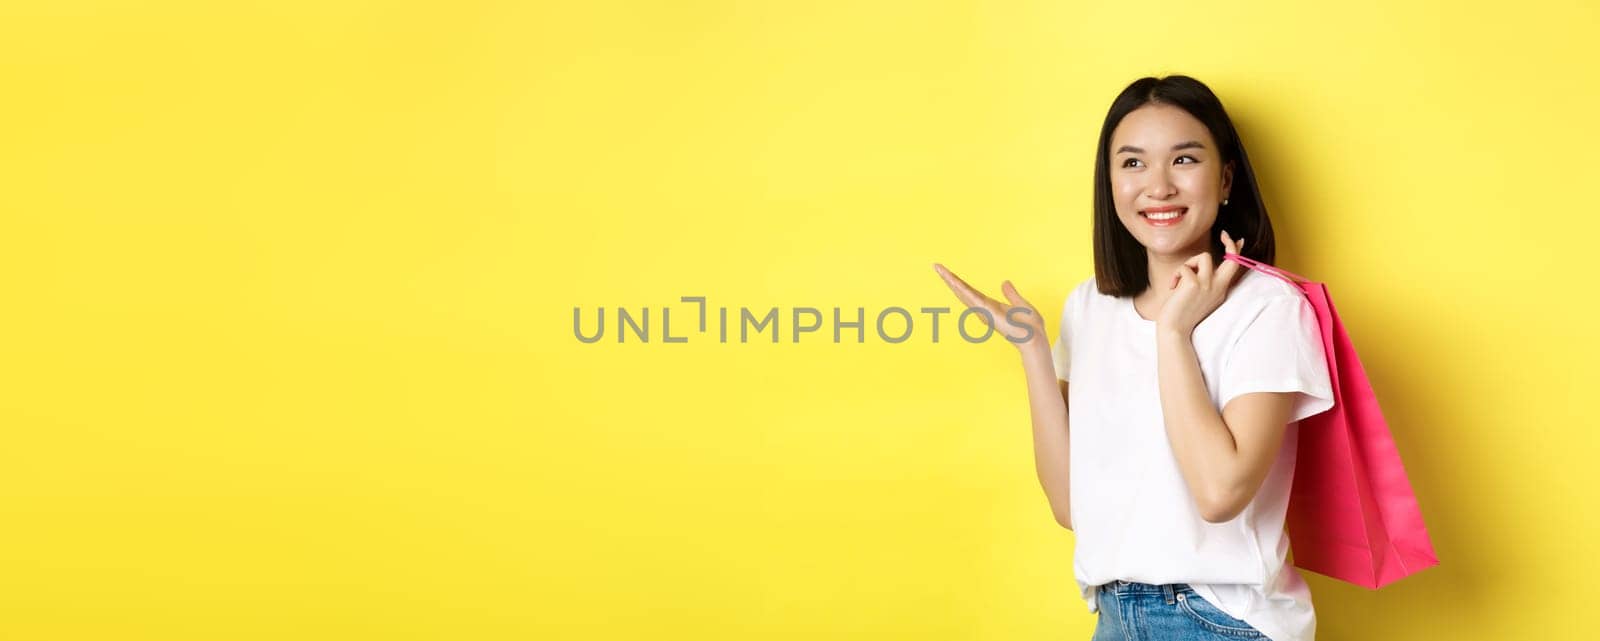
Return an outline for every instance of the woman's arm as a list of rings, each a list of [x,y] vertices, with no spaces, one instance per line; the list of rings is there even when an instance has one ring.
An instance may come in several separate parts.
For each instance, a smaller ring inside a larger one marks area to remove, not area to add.
[[[1160,400],[1168,438],[1182,474],[1205,520],[1217,524],[1235,518],[1255,496],[1278,453],[1293,404],[1293,393],[1250,393],[1231,400],[1221,414],[1213,407],[1190,336],[1175,332],[1161,331],[1158,338],[1158,372]]]
[[[1002,283],[1002,291],[1013,309],[1025,311],[1021,320],[1009,314],[1008,308],[978,291],[941,265],[934,263],[935,270],[960,300],[969,307],[987,310],[985,322],[1001,333],[1020,351],[1024,368],[1033,426],[1036,470],[1057,522],[1068,529],[1072,529],[1070,514],[1067,383],[1057,378],[1051,344],[1037,309],[1023,298],[1009,281]],[[1001,318],[1007,319],[1006,324],[994,321]]]
[[[1026,345],[1022,357],[1027,385],[1032,424],[1036,472],[1056,521],[1064,528],[1073,529],[1070,510],[1070,461],[1068,399],[1069,382],[1057,378],[1049,343]]]
[[[1208,251],[1191,256],[1173,275],[1173,292],[1162,307],[1157,323],[1157,359],[1159,398],[1167,435],[1182,475],[1203,519],[1216,524],[1237,517],[1253,498],[1264,479],[1281,444],[1292,409],[1292,393],[1249,393],[1230,400],[1221,413],[1213,407],[1191,338],[1195,327],[1222,304],[1240,273],[1240,262],[1225,260],[1217,267]],[[1239,253],[1244,244],[1221,231],[1220,238],[1226,253]]]

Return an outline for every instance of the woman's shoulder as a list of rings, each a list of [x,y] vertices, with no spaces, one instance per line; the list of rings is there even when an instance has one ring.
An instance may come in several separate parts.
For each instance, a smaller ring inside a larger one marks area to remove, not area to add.
[[[1064,310],[1069,310],[1075,306],[1081,309],[1095,305],[1097,301],[1107,297],[1099,292],[1095,275],[1091,275],[1085,279],[1077,283],[1070,291],[1063,304]]]
[[[1092,294],[1098,294],[1098,289],[1095,275],[1091,275],[1074,286],[1069,296],[1082,296]]]
[[[1286,298],[1304,298],[1304,294],[1300,289],[1281,278],[1253,269],[1245,268],[1229,293],[1228,298],[1253,305],[1263,305],[1274,300]]]

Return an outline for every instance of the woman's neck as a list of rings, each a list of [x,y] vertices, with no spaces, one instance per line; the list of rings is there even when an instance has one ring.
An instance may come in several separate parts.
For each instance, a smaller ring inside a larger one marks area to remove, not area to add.
[[[1134,297],[1134,303],[1141,316],[1149,320],[1154,320],[1172,293],[1174,283],[1173,276],[1184,263],[1193,256],[1210,249],[1206,247],[1198,247],[1190,250],[1173,254],[1158,254],[1147,252],[1147,265],[1148,283],[1146,289]]]

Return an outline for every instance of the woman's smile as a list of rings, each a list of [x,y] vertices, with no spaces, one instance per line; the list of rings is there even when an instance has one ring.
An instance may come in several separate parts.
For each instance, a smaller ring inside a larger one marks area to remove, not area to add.
[[[1142,210],[1138,213],[1148,224],[1154,227],[1169,227],[1177,225],[1188,211],[1188,207],[1174,207],[1159,207]]]

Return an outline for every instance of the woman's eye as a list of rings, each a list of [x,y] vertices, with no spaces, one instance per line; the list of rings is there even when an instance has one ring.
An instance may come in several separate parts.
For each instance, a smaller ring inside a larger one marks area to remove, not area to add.
[[[1124,160],[1121,166],[1125,168],[1135,166],[1135,163],[1141,163],[1141,160],[1134,158],[1129,158]],[[1199,162],[1199,160],[1192,156],[1184,155],[1173,161],[1176,163],[1179,161],[1187,159],[1190,162],[1182,164],[1195,164]]]

